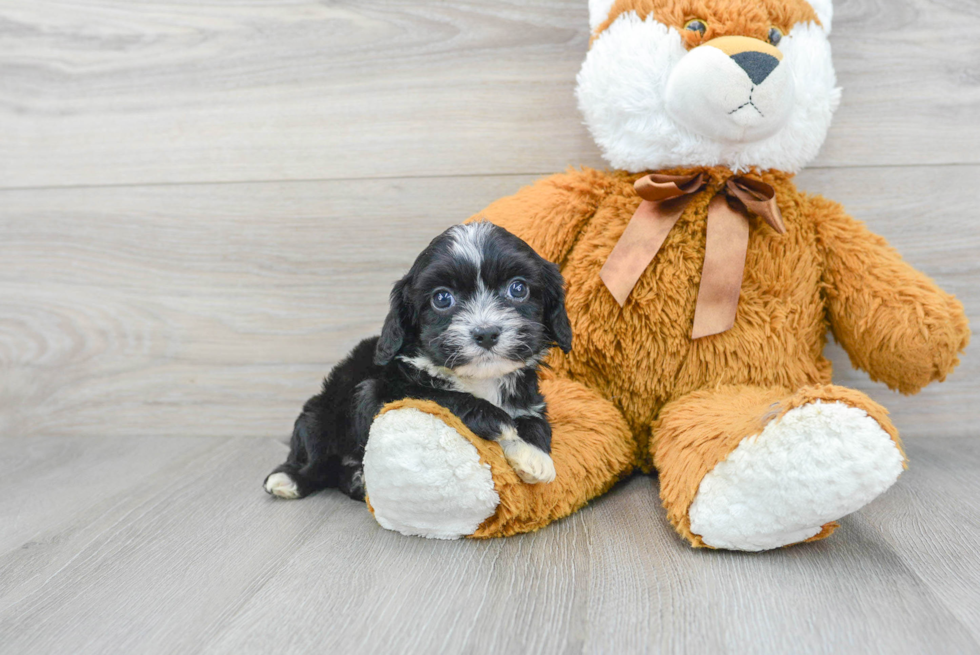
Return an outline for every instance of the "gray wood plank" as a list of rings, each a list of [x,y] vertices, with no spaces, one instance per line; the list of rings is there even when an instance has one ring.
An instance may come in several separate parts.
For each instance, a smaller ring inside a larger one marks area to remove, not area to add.
[[[379,329],[390,287],[433,235],[535,179],[527,175],[356,181],[0,191],[0,435],[221,435],[266,436],[288,432],[300,403],[317,389],[321,375],[358,340]],[[980,166],[814,170],[800,176],[800,186],[835,197],[899,247],[908,259],[962,299],[974,323],[980,318],[980,291],[976,286],[980,232],[973,226]],[[911,398],[900,397],[851,369],[843,352],[831,345],[839,382],[863,389],[891,409],[897,425],[909,436],[975,436],[973,409],[980,400],[980,356],[973,347],[948,381]]]
[[[974,638],[980,641],[980,554],[977,549],[980,537],[980,443],[976,440],[950,439],[925,442],[916,440],[906,444],[912,461],[910,468],[903,476],[903,483],[874,503],[861,516],[884,540],[949,609],[972,633]]]
[[[15,437],[0,438],[0,473],[3,477],[4,502],[0,504],[0,552],[29,543],[32,537],[50,528],[66,517],[105,501],[107,494],[117,493],[119,489],[139,485],[144,478],[166,468],[180,468],[185,460],[199,455],[214,444],[210,441],[180,437],[166,439],[139,437],[115,440],[95,438],[84,441],[38,436],[27,442]],[[13,572],[8,571],[0,578],[8,583]]]
[[[358,341],[380,329],[390,288],[433,236],[532,179],[506,177],[492,178],[125,188],[3,192],[0,216],[0,435],[77,434],[270,435],[288,431],[299,403],[316,390],[328,367]]]
[[[972,439],[925,440],[909,444],[914,468],[888,494],[848,520],[829,541],[759,554],[692,551],[667,527],[650,478],[635,477],[576,515],[533,534],[503,540],[443,542],[404,537],[379,528],[362,505],[330,492],[298,502],[275,501],[259,490],[260,477],[285,454],[285,446],[268,439],[210,439],[180,467],[102,487],[115,506],[68,512],[28,549],[17,548],[0,553],[0,574],[32,565],[44,574],[6,584],[0,614],[0,653],[364,652],[369,653],[535,652],[976,653],[978,557],[970,548],[980,509],[976,480],[980,463],[980,441]],[[56,500],[66,493],[40,485],[35,493]],[[954,510],[942,508],[942,493],[960,498]],[[28,460],[31,439],[11,440]],[[0,479],[0,505],[6,504],[11,485]]]
[[[689,550],[660,522],[650,521],[657,509],[654,497],[614,495],[607,500],[619,504],[610,530],[602,532],[609,552],[592,547],[590,557],[602,552],[601,584],[594,594],[589,623],[595,626],[585,651],[604,652],[613,644],[616,652],[653,652],[852,653],[896,653],[975,652],[980,647],[943,601],[881,539],[877,533],[864,527],[862,516],[874,506],[845,519],[838,533],[827,541],[757,554]],[[650,615],[660,617],[660,621],[644,621]],[[648,481],[641,479],[629,483],[638,486]]]
[[[105,494],[115,505],[107,511],[103,506],[64,516],[64,525],[33,541],[30,549],[11,550],[0,559],[0,571],[17,573],[30,568],[38,572],[4,593],[11,600],[0,613],[0,651],[12,653],[69,653],[195,652],[197,641],[236,612],[236,606],[263,585],[295,548],[345,500],[333,496],[308,507],[282,505],[271,512],[273,500],[260,489],[261,479],[282,455],[285,446],[272,440],[237,439],[199,439],[208,445],[178,468],[169,468],[136,484],[122,484]],[[374,522],[360,507],[364,526]]]
[[[596,148],[580,121],[573,94],[575,76],[587,49],[586,0],[535,0],[528,2],[384,2],[380,0],[334,3],[294,0],[274,4],[232,0],[199,3],[91,1],[85,2],[2,0],[0,14],[0,186],[7,187],[517,173],[547,173],[578,164],[602,164]],[[980,84],[973,71],[980,56],[980,11],[975,2],[937,3],[926,0],[839,1],[832,42],[845,99],[817,166],[947,163],[980,163]]]

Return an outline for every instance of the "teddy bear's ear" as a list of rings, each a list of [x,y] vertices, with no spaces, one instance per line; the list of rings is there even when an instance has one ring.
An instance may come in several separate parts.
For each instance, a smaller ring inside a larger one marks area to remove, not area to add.
[[[588,0],[589,14],[589,23],[590,31],[593,32],[605,21],[615,0]],[[829,5],[829,0],[825,0],[827,1]]]
[[[825,31],[828,35],[831,31],[833,12],[832,0],[808,0],[815,11]],[[590,0],[590,8],[592,0]]]

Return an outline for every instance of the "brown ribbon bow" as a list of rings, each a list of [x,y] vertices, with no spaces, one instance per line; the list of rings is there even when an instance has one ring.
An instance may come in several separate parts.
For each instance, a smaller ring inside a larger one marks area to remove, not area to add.
[[[749,236],[748,213],[759,216],[781,235],[786,231],[772,186],[758,180],[740,176],[731,178],[709,203],[705,255],[695,311],[692,340],[729,330],[734,324]],[[692,175],[649,174],[637,180],[634,186],[642,201],[600,272],[600,277],[619,304],[623,306],[640,277],[655,256],[691,198],[707,184],[703,173]]]

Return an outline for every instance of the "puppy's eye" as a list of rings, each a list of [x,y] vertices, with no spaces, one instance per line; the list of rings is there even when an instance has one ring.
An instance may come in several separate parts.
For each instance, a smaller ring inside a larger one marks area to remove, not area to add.
[[[523,300],[527,298],[529,294],[529,289],[525,281],[521,279],[516,279],[510,282],[507,292],[507,296],[515,300]]]
[[[434,291],[432,295],[431,303],[434,308],[441,311],[449,310],[457,301],[451,291],[445,288],[439,288]]]
[[[768,35],[768,40],[772,45],[777,46],[780,42],[783,37],[782,31],[774,26],[769,29]]]
[[[685,24],[684,29],[693,32],[695,32],[702,36],[704,35],[707,29],[706,22],[700,19],[692,19]]]

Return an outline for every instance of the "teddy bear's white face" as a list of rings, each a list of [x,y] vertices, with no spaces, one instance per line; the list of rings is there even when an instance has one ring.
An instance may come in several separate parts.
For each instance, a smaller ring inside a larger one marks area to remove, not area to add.
[[[839,99],[827,35],[830,23],[830,3],[824,0],[720,0],[590,0],[593,42],[578,77],[577,96],[587,125],[611,166],[635,172],[682,166],[726,166],[738,171],[757,167],[796,172],[815,157],[824,140]]]

